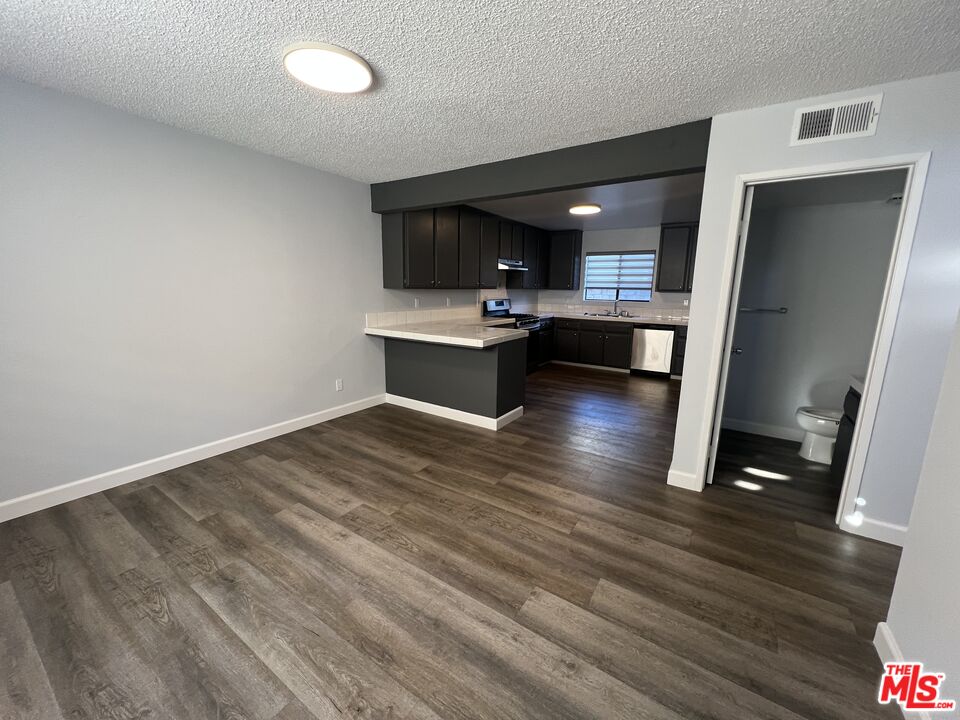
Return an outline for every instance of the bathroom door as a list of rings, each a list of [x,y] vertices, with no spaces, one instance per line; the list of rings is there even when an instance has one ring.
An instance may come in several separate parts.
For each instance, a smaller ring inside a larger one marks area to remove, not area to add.
[[[724,403],[729,371],[730,359],[734,351],[733,344],[743,267],[750,219],[752,210],[754,186],[748,185],[745,191],[732,287],[728,309],[728,318],[725,332],[715,410],[706,478],[706,483],[712,483],[717,457]]]

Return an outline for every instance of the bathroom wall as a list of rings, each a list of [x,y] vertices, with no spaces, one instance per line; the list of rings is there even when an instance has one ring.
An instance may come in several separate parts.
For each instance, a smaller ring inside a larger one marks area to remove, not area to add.
[[[809,405],[840,409],[852,374],[863,376],[866,372],[901,206],[878,201],[797,207],[756,209],[751,219],[739,303],[741,307],[787,307],[787,314],[738,314],[734,345],[744,348],[742,354],[732,356],[724,410],[724,427],[794,440],[803,438],[793,416],[798,406]],[[756,204],[764,188],[757,189]]]
[[[648,227],[612,230],[583,231],[583,254],[581,258],[581,279],[586,254],[594,252],[643,251],[659,249],[660,225]],[[686,315],[690,296],[686,293],[654,293],[650,303],[628,303],[622,306],[634,313],[643,312],[649,314],[659,311],[671,314]],[[540,311],[554,311],[558,312],[568,309],[572,310],[585,304],[582,287],[576,291],[543,290],[539,292],[538,300]],[[614,304],[592,301],[588,304],[610,308]]]

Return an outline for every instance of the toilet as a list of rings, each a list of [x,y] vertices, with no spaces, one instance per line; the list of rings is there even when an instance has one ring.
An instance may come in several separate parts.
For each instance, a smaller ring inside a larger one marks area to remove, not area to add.
[[[810,461],[825,464],[831,463],[836,438],[840,421],[842,417],[842,411],[808,406],[798,408],[796,412],[796,420],[805,433],[799,452],[800,456]]]

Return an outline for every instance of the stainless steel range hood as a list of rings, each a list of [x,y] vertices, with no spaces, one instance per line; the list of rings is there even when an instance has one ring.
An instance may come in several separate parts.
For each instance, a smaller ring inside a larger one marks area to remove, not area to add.
[[[510,259],[500,258],[498,261],[498,270],[517,271],[528,271],[528,268],[521,261]]]

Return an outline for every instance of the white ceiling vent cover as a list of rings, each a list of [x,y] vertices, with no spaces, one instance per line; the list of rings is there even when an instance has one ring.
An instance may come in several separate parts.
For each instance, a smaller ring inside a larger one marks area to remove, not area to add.
[[[798,109],[795,114],[791,136],[790,146],[802,145],[842,139],[871,136],[875,135],[883,94],[873,96]]]

